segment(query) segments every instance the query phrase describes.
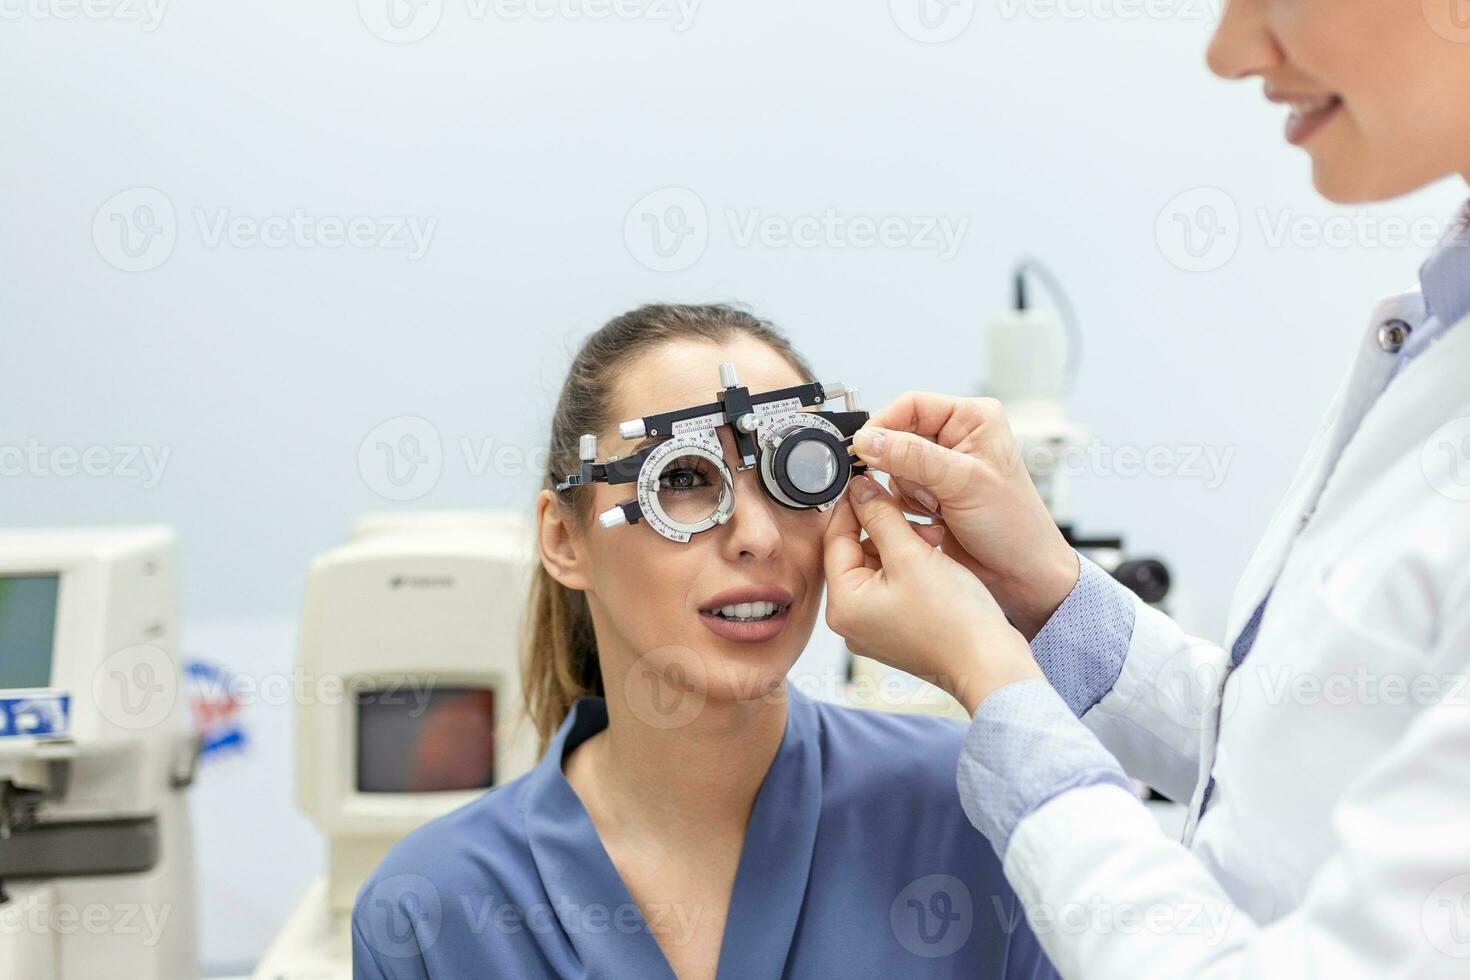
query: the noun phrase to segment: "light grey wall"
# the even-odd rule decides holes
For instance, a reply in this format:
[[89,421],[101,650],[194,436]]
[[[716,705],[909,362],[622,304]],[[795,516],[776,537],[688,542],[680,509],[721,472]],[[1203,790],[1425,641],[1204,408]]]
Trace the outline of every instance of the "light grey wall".
[[[115,463],[133,446],[169,452],[162,478],[64,476],[65,463],[0,481],[7,525],[165,521],[181,531],[186,614],[233,618],[294,616],[309,557],[341,540],[355,514],[389,505],[359,472],[358,448],[375,426],[402,415],[426,418],[444,441],[442,478],[408,507],[523,506],[536,480],[516,471],[472,476],[458,440],[528,454],[538,443],[571,343],[612,314],[649,299],[743,300],[786,326],[824,373],[862,386],[872,407],[911,387],[972,392],[986,376],[983,318],[1006,301],[1006,266],[1021,251],[1043,255],[1068,284],[1089,341],[1073,413],[1109,446],[1189,445],[1234,453],[1224,485],[1209,490],[1198,478],[1085,477],[1075,491],[1086,529],[1124,532],[1138,548],[1167,556],[1195,598],[1202,630],[1219,630],[1230,588],[1378,295],[1409,284],[1425,248],[1377,244],[1395,220],[1444,218],[1460,194],[1449,185],[1363,213],[1343,247],[1272,243],[1278,221],[1310,230],[1356,214],[1314,198],[1304,155],[1282,143],[1280,115],[1251,84],[1230,86],[1207,75],[1201,55],[1213,14],[1208,0],[1185,0],[1130,19],[1101,1],[956,3],[942,32],[969,25],[948,43],[925,43],[907,1],[702,0],[688,22],[665,0],[619,0],[642,17],[596,19],[570,0],[550,19],[533,19],[519,3],[425,0],[430,34],[413,44],[383,41],[386,2],[166,4],[157,23],[123,20],[148,8],[120,0],[100,19],[53,0],[10,5],[0,50],[0,195],[4,385],[0,387],[0,445],[99,448]],[[782,220],[830,209],[846,216],[965,219],[969,226],[952,258],[914,247],[780,247],[737,240],[752,209]],[[313,221],[367,216],[383,231],[397,215],[437,222],[422,258],[385,248],[210,244],[220,216],[257,222],[298,209]],[[663,187],[691,188],[707,215],[708,248],[687,270],[658,273],[636,203]],[[1206,222],[1201,204],[1223,207],[1224,244],[1194,273],[1170,208]],[[158,251],[128,258],[117,226],[148,202],[177,240],[157,267]]]

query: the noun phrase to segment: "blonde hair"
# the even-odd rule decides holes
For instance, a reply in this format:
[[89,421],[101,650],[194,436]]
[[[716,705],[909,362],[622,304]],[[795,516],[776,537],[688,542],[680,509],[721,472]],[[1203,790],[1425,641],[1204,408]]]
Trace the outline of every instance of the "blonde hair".
[[[617,379],[636,355],[672,341],[704,340],[719,345],[740,334],[765,342],[793,366],[806,383],[817,380],[811,368],[778,328],[746,311],[728,305],[647,305],[616,317],[586,339],[572,361],[552,418],[545,488],[554,491],[557,483],[580,467],[579,438],[585,433],[601,433],[615,421],[606,412]],[[529,591],[522,673],[524,705],[539,737],[538,755],[543,753],[575,701],[582,696],[604,696],[595,632],[584,592],[562,585],[538,562]],[[557,495],[557,505],[583,529],[592,523],[590,495],[572,489]]]

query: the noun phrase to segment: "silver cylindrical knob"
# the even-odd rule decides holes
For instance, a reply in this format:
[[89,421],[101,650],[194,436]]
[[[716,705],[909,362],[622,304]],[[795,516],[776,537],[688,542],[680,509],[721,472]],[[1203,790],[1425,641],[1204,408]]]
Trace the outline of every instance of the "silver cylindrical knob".
[[738,385],[738,379],[735,366],[733,362],[725,362],[720,365],[719,370],[721,384],[723,388],[730,388]]
[[611,529],[628,524],[627,516],[621,507],[614,507],[600,514],[598,518],[600,525],[605,529]]
[[861,397],[860,393],[858,389],[852,388],[845,391],[844,395],[845,407],[848,412],[858,412],[863,411]]
[[595,461],[597,456],[598,449],[597,444],[597,435],[589,433],[581,436],[579,442],[579,458],[583,461]]
[[751,433],[757,430],[759,426],[759,421],[753,413],[746,413],[737,418],[736,425],[739,430],[746,433]]
[[619,433],[622,438],[627,439],[641,439],[646,433],[646,425],[642,419],[637,419],[620,423],[619,428]]
[[845,385],[839,382],[822,383],[823,392],[826,400],[833,400],[840,397],[843,397],[848,389]]

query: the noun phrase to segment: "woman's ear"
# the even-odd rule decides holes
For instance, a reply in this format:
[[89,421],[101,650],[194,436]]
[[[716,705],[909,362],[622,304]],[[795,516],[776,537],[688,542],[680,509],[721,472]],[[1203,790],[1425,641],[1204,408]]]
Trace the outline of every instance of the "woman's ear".
[[554,491],[544,489],[538,494],[536,515],[538,545],[541,561],[546,570],[556,581],[570,589],[585,591],[588,587],[588,577],[586,573],[587,556],[580,547],[581,542],[576,528],[572,526],[568,515],[555,496]]

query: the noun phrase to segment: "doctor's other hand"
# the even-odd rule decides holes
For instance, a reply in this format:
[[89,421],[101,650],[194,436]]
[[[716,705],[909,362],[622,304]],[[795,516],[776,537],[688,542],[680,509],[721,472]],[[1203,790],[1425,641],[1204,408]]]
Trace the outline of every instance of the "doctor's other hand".
[[[972,715],[991,692],[1013,681],[1043,676],[1024,637],[1015,629],[980,579],[969,569],[935,547],[908,522],[898,501],[870,476],[856,476],[831,516],[824,538],[824,564],[827,587],[826,621],[854,651],[932,682],[955,697]],[[869,541],[860,539],[866,529]]]
[[978,576],[1028,641],[1035,636],[1076,584],[1080,570],[1076,553],[1066,542],[1033,485],[1000,402],[992,398],[961,397],[929,392],[907,392],[871,417],[852,441],[858,456],[871,467],[886,472],[906,510],[941,520],[955,540],[945,546],[948,553]]

